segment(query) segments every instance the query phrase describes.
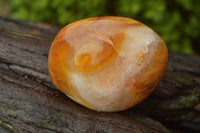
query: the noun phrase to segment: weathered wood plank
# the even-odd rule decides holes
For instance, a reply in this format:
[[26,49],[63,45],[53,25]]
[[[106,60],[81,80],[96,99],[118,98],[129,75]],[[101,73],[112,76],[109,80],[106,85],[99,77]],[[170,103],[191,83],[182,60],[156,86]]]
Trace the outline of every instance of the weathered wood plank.
[[[199,85],[200,81],[200,56],[192,56],[173,53],[170,53],[169,63],[167,72],[164,78],[157,88],[153,95],[139,105],[128,110],[116,113],[102,113],[89,110],[79,105],[72,101],[54,87],[48,74],[47,58],[50,45],[59,28],[38,24],[29,23],[0,17],[0,131],[6,130],[12,132],[96,132],[169,132],[166,128],[161,125],[157,120],[169,127],[174,128],[173,124],[175,124],[189,120],[194,122],[194,118],[199,112],[193,108],[199,103],[200,93],[200,89]],[[191,131],[199,131],[198,127],[195,129],[179,123],[176,128],[186,128]]]

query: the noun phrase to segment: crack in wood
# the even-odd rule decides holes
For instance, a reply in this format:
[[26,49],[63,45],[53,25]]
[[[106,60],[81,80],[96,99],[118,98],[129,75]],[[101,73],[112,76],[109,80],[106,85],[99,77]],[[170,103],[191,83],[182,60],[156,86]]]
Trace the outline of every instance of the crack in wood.
[[11,132],[12,133],[16,133],[15,129],[10,125],[6,123],[1,120],[0,121],[0,127],[4,128],[5,130]]

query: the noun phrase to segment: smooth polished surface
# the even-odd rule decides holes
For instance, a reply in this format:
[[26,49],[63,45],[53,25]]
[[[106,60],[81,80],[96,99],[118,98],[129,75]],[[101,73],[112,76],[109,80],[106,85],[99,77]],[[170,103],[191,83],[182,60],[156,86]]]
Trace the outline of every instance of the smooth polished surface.
[[49,67],[49,72],[53,82],[59,90],[60,90],[72,99],[82,105],[94,110],[111,112],[124,110],[133,106],[144,100],[144,99],[150,95],[164,75],[168,60],[168,50],[163,40],[151,29],[145,25],[135,20],[122,17],[96,17],[75,22],[63,28],[56,37],[53,42],[50,50],[48,63]]

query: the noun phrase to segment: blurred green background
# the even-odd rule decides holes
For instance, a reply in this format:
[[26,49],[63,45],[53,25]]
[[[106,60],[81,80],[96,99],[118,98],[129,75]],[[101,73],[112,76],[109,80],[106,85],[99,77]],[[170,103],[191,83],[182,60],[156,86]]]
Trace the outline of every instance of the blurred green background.
[[200,18],[200,0],[0,0],[0,15],[17,19],[26,20],[36,22],[41,22],[62,27],[74,21],[90,17],[101,16],[122,16],[126,17],[133,18],[142,22],[149,26],[157,32],[164,40],[168,46],[169,50],[179,52],[193,54],[200,54],[200,40],[199,36],[200,28],[199,22]]

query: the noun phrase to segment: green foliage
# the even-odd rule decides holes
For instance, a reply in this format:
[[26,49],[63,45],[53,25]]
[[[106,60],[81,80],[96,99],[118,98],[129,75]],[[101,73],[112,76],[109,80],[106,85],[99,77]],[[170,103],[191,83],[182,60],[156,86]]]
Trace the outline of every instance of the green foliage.
[[89,17],[100,16],[104,15],[107,12],[104,12],[104,8],[106,5],[106,0],[90,0],[86,1],[82,0],[33,0],[35,1],[27,0],[8,0],[11,6],[12,11],[11,16],[14,18],[38,22],[44,22],[55,25],[63,26],[77,20]]
[[74,21],[90,17],[101,16],[114,15],[128,17],[133,18],[142,22],[146,24],[155,30],[165,41],[168,46],[169,50],[187,53],[194,53],[194,49],[192,48],[194,44],[199,44],[200,40],[198,36],[200,31],[200,25],[198,25],[200,17],[200,1],[196,0],[132,0],[33,0],[35,1],[27,0],[8,0],[11,7],[11,16],[15,18],[20,19],[38,22],[43,22],[51,24],[60,26],[64,26]]
[[199,4],[200,6],[200,1],[190,0],[151,0],[147,1],[141,0],[119,0],[119,7],[121,4],[124,8],[118,9],[118,14],[122,16],[125,16],[138,19],[151,27],[163,38],[171,51],[175,51],[187,53],[194,53],[194,51],[192,47],[192,44],[196,42],[200,42],[200,40],[198,37],[200,30],[200,25],[198,25],[200,16],[200,11]]

